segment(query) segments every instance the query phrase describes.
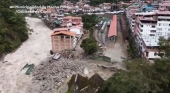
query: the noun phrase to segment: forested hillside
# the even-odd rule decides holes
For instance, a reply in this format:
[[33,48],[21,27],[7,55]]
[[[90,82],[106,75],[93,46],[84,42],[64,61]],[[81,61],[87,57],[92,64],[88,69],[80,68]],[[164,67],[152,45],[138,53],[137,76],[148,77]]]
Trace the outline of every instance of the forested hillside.
[[14,9],[10,9],[9,6],[13,4],[12,3],[10,0],[0,0],[0,55],[1,57],[3,53],[11,52],[11,51],[19,46],[24,41],[28,38],[28,36],[26,24],[24,17],[20,14],[15,13],[15,10]]

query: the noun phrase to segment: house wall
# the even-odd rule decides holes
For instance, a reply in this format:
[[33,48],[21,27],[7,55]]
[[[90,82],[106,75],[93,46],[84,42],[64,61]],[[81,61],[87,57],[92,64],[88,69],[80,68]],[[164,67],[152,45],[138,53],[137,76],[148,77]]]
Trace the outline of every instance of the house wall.
[[148,52],[148,57],[146,58],[151,59],[160,58],[160,56],[154,54],[157,53],[158,55],[158,52]]
[[64,35],[63,36],[59,35],[54,35],[56,36],[52,36],[52,50],[54,53],[67,49],[73,49],[74,46],[75,48],[75,42],[77,42],[75,39],[75,37],[68,36]]
[[[139,31],[142,35],[147,36],[149,36],[151,34],[156,34],[150,31],[152,30],[156,30],[156,25],[155,23],[155,25],[151,24],[146,24],[140,23],[139,27],[140,31]],[[155,26],[155,27],[153,27],[151,26]],[[143,27],[142,28],[142,26],[143,26]]]
[[82,22],[82,19],[72,18],[68,19],[63,19],[63,23],[67,23],[70,19],[72,22]]
[[157,26],[157,34],[161,36],[166,36],[170,35],[170,21],[158,21]]
[[[162,36],[166,38],[170,37],[170,23],[169,18],[170,20],[169,16],[161,16],[157,15],[158,17],[157,23],[155,24],[143,23],[139,22],[139,25],[136,26],[138,26],[137,31],[138,29],[138,34],[136,34],[137,36],[135,38],[136,44],[137,42],[137,47],[139,51],[139,53],[145,53],[146,58],[150,59],[159,58],[161,58],[157,55],[158,56],[153,55],[156,53],[154,52],[148,52],[148,57],[145,52],[146,50],[144,46],[145,44],[149,42],[151,44],[150,47],[152,47],[152,44],[156,46],[160,46],[155,43],[157,43],[160,41],[158,40],[160,36]],[[154,33],[154,36],[150,36],[151,33],[153,35]],[[148,43],[147,46],[149,46]],[[156,32],[151,32],[154,31]],[[144,42],[141,41],[143,40]],[[154,26],[156,27],[153,27]],[[154,43],[156,44],[153,44]]]

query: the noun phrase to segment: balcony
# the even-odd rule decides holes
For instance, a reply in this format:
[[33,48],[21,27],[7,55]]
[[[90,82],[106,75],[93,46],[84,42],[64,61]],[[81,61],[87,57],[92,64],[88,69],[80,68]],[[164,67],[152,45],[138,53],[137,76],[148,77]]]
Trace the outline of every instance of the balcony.
[[[158,21],[160,19],[170,19],[170,17],[168,16],[158,16]],[[170,20],[166,20],[168,21]]]
[[156,33],[156,30],[150,30],[151,33]]

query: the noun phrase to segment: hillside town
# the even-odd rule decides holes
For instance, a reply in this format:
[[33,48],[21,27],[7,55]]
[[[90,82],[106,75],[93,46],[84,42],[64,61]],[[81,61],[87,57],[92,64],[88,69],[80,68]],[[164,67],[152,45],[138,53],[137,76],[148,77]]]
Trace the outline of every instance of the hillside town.
[[[99,5],[99,7],[94,7],[89,5],[88,2],[90,1],[81,1],[81,0],[74,5],[69,1],[65,0],[61,6],[61,8],[56,11],[52,11],[56,9],[48,9],[52,12],[51,14],[47,14],[45,20],[52,22],[52,21],[49,20],[53,20],[52,24],[54,28],[56,26],[53,24],[58,24],[63,28],[67,28],[69,29],[64,31],[76,32],[77,40],[82,36],[83,32],[83,26],[82,19],[78,17],[66,16],[64,16],[64,14],[71,13],[81,14],[92,13],[96,14],[99,13],[103,14],[106,13],[115,15],[113,17],[119,14],[125,12],[130,26],[131,33],[131,37],[134,37],[135,40],[138,53],[137,54],[138,56],[143,57],[147,59],[152,60],[156,58],[160,58],[160,56],[158,56],[159,48],[158,41],[159,43],[159,37],[163,37],[168,38],[170,33],[168,31],[170,30],[168,20],[169,22],[168,16],[169,18],[169,4],[170,2],[165,0],[166,1],[159,2],[161,1],[146,1],[148,2],[142,1],[131,2],[127,3],[121,2],[116,5],[115,4],[105,3]],[[117,29],[113,26],[117,23],[112,23],[112,21],[110,20],[106,23],[102,21],[97,25],[101,25],[101,30],[103,30],[106,24],[110,25],[111,23],[110,29],[108,32],[108,37],[106,37],[112,41],[114,39],[109,37],[113,36],[111,34],[116,37]],[[129,7],[125,9],[121,8],[124,5],[129,6]],[[119,10],[118,12],[112,12],[116,10],[116,9]],[[75,44],[76,40],[72,39],[75,42],[71,44]],[[61,28],[57,28],[56,31]],[[163,51],[160,53],[164,54]],[[122,10],[124,11],[120,12],[120,10]],[[72,45],[73,47],[76,45]],[[105,43],[106,41],[102,42]],[[163,30],[164,32],[161,31]]]
[[[90,6],[90,0],[79,0],[78,2],[74,3],[68,0],[64,0],[59,7],[54,7],[40,8],[41,13],[38,13],[35,18],[29,16],[25,17],[29,31],[29,38],[17,49],[14,52],[6,54],[0,64],[1,77],[0,84],[0,93],[113,93],[112,91],[108,92],[103,92],[106,87],[104,82],[108,80],[120,71],[126,71],[132,59],[138,59],[145,60],[148,64],[156,62],[155,60],[163,58],[166,54],[164,49],[160,46],[160,39],[169,39],[170,35],[170,0],[141,0],[123,1],[112,3],[103,2],[97,6]],[[148,92],[127,92],[130,93],[151,93],[147,91]],[[142,61],[140,65],[130,65],[133,67],[138,66],[139,68],[142,64]],[[134,73],[142,73],[135,70]],[[109,81],[109,87],[112,87]],[[125,93],[124,91],[119,93]]]

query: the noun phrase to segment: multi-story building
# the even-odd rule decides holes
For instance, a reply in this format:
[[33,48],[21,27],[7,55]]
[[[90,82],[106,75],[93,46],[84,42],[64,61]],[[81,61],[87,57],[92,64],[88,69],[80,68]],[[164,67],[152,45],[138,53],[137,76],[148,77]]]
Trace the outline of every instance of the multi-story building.
[[170,11],[156,11],[154,12],[137,13],[136,14],[135,13],[136,17],[135,36],[135,41],[136,41],[139,52],[139,55],[148,59],[160,58],[160,56],[158,56],[159,48],[159,44],[158,44],[160,36],[161,37],[167,38],[170,37]]
[[63,20],[61,26],[64,27],[71,27],[72,25],[75,26],[80,25],[78,26],[83,26],[82,19],[81,17],[77,17],[67,16],[68,17],[63,17]]
[[140,5],[137,3],[135,3],[133,4],[127,8],[126,15],[129,20],[128,21],[132,32],[134,32],[135,22],[135,13],[139,11]]
[[162,11],[170,11],[170,1],[164,1],[161,3],[159,3],[159,10]]
[[69,28],[70,33],[71,32],[75,32],[76,33],[76,37],[78,40],[82,37],[83,33],[83,27],[79,26],[73,26]]
[[64,28],[55,28],[53,31],[52,36],[51,34],[52,44],[52,50],[54,53],[67,49],[72,49],[76,46],[77,42],[81,37],[83,34],[83,26],[82,19],[81,17],[77,17],[67,16],[68,17],[63,17],[61,26]]
[[69,31],[69,29],[67,28],[57,28],[55,29],[54,29],[52,34],[51,35],[52,45],[52,49],[53,53],[55,53],[59,52],[63,50],[69,49],[73,49],[76,45],[77,41],[76,34],[77,33]]

